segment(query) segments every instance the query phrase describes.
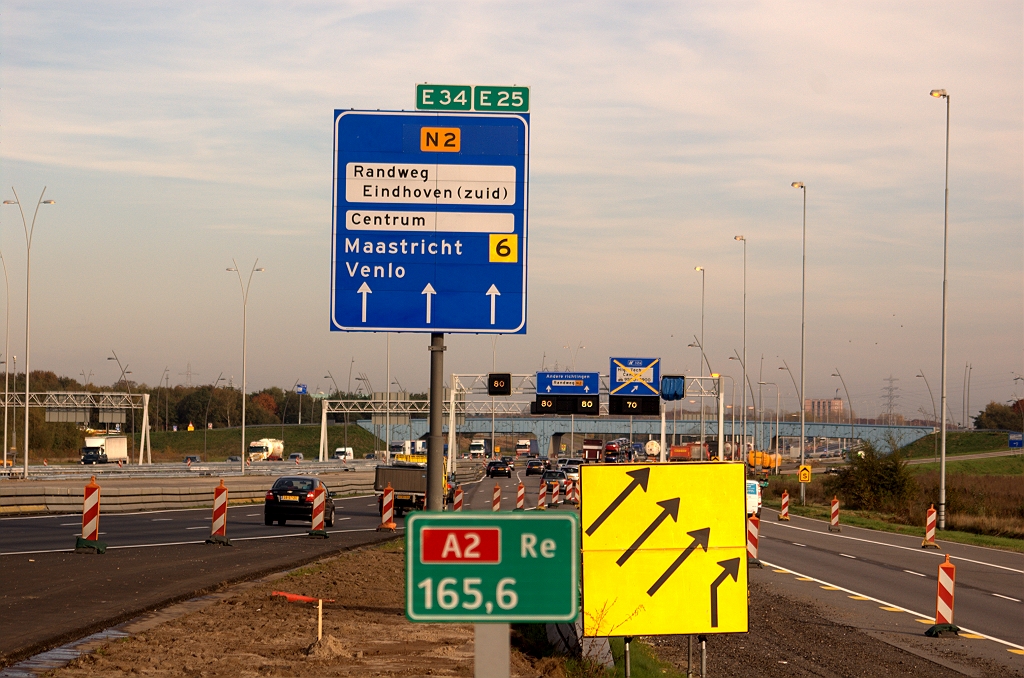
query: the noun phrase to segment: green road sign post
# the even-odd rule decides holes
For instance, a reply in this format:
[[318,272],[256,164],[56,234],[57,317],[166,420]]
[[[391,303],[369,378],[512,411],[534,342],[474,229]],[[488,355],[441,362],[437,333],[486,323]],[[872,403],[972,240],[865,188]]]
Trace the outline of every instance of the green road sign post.
[[415,109],[423,111],[469,111],[503,113],[528,113],[530,106],[530,90],[529,86],[477,85],[446,85],[425,83],[416,85]]
[[578,615],[579,575],[578,520],[574,513],[517,513],[464,512],[460,513],[415,513],[406,520],[406,615],[412,622],[479,623],[573,622]]

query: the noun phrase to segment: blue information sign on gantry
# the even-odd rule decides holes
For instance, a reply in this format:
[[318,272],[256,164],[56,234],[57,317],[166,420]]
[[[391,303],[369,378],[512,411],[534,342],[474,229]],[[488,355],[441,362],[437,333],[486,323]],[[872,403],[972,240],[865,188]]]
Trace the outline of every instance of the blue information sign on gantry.
[[527,226],[529,114],[459,114],[335,110],[335,138],[331,329],[337,331],[374,331],[460,333],[525,333],[527,300]]
[[613,358],[610,361],[609,391],[610,395],[635,396],[658,396],[660,392],[660,358]]
[[580,395],[597,394],[599,390],[599,373],[595,372],[538,372],[536,376],[536,390],[539,395]]

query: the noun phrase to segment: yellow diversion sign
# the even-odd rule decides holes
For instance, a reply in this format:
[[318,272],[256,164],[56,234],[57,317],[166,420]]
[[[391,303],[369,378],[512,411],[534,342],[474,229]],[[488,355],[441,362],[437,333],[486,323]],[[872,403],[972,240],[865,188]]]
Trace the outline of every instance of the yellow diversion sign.
[[748,631],[745,482],[744,464],[706,463],[651,465],[585,465],[581,467],[582,506],[583,607],[585,636],[618,636],[744,632]]

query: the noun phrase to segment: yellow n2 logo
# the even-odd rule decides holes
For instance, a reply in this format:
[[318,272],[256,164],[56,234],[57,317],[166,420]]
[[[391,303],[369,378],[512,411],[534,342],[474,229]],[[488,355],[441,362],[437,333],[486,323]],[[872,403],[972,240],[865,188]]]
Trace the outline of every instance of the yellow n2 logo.
[[518,259],[518,236],[515,234],[490,234],[489,261],[493,263],[517,263]]
[[420,144],[420,149],[424,152],[460,152],[461,146],[461,130],[457,128],[421,127]]

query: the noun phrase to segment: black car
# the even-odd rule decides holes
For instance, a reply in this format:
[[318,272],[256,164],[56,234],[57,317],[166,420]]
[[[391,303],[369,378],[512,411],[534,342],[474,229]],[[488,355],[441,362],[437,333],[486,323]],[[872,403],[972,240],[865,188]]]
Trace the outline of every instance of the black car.
[[486,470],[487,477],[503,476],[512,477],[512,471],[510,466],[504,461],[493,461],[488,463]]
[[531,460],[527,463],[526,472],[526,476],[535,475],[542,475],[545,469],[544,461],[539,460]]
[[274,521],[283,526],[289,520],[297,520],[305,522],[312,522],[312,510],[315,490],[320,486],[325,490],[324,527],[333,527],[335,514],[335,506],[329,490],[318,478],[306,476],[279,477],[272,487],[266,494],[264,511],[265,525],[272,525]]

